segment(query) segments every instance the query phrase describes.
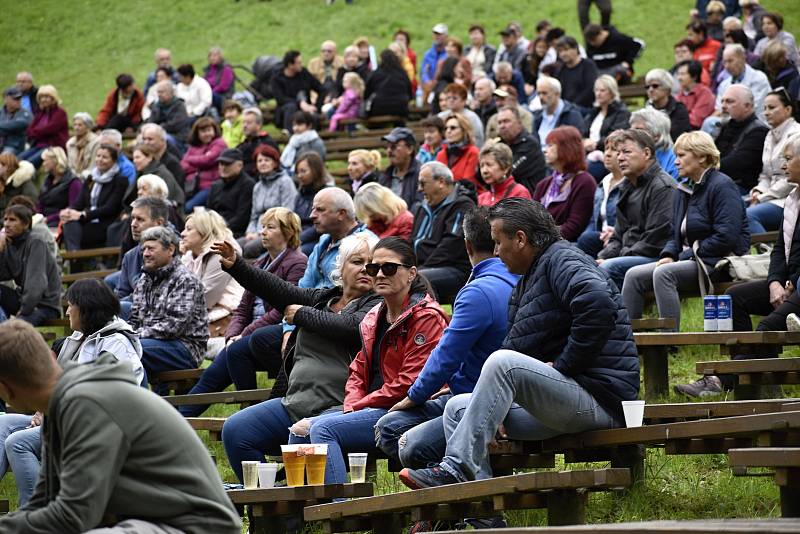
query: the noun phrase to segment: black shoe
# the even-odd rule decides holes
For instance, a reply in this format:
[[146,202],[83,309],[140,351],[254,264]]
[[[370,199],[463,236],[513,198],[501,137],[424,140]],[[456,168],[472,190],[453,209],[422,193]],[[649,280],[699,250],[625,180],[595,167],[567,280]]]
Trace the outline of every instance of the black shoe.
[[471,527],[476,530],[481,529],[492,529],[507,528],[508,525],[503,516],[495,516],[495,517],[479,519],[471,518],[466,518],[464,521],[465,525]]
[[400,471],[399,476],[400,480],[408,487],[412,489],[419,489],[459,483],[461,481],[440,466],[435,466],[430,468],[420,469],[413,469],[405,468]]

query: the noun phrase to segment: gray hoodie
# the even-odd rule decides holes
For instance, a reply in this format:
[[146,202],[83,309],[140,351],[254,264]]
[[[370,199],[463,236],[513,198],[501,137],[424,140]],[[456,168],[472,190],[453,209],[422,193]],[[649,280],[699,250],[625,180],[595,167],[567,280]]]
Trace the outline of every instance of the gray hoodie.
[[128,323],[121,319],[115,317],[98,331],[85,338],[82,332],[76,331],[64,340],[58,355],[58,362],[63,368],[67,362],[88,363],[95,361],[104,351],[114,355],[117,360],[130,362],[136,382],[141,384],[144,378],[144,370],[141,362],[142,348],[138,335]]
[[221,479],[203,444],[182,416],[164,400],[134,383],[127,363],[103,355],[96,363],[84,364],[67,363],[50,400],[43,427],[43,465],[34,495],[25,507],[0,519],[0,534],[75,534],[125,519],[134,519],[165,524],[188,534],[240,534],[241,521],[223,488]]

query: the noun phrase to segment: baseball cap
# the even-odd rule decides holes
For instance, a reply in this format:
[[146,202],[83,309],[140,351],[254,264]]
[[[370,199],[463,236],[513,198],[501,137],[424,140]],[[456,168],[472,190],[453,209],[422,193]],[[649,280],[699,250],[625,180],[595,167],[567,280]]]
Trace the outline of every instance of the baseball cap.
[[435,33],[443,35],[447,35],[448,33],[448,27],[446,24],[442,23],[438,23],[432,28],[432,32]]
[[395,143],[399,141],[404,141],[408,144],[412,146],[416,146],[416,139],[413,132],[409,128],[403,127],[396,127],[388,134],[382,137],[383,140],[391,143]]
[[501,98],[506,98],[510,97],[517,98],[518,96],[516,89],[513,87],[509,86],[507,90],[506,89],[498,88],[493,92],[494,95]]
[[22,91],[18,88],[14,86],[13,86],[4,90],[3,94],[4,96],[8,96],[15,99],[20,99],[23,95]]
[[517,31],[515,27],[512,25],[508,25],[507,27],[500,31],[500,35],[505,36],[516,35]]
[[241,152],[237,149],[226,149],[219,156],[216,161],[228,164],[238,161],[243,161],[243,156]]

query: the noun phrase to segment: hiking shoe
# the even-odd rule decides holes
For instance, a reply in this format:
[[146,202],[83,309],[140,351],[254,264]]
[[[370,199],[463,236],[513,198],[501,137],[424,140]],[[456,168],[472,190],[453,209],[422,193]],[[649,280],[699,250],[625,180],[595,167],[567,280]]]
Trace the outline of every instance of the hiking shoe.
[[464,530],[468,526],[475,530],[484,529],[494,529],[507,528],[508,525],[503,516],[493,516],[495,517],[481,519],[471,518],[466,518],[464,521]]
[[722,393],[723,390],[720,379],[716,376],[712,375],[708,375],[694,382],[687,384],[676,385],[674,388],[676,392],[692,397],[703,397],[715,395]]
[[461,481],[438,465],[437,466],[421,469],[413,469],[405,468],[400,471],[399,478],[403,484],[412,489],[419,489],[459,483]]
[[414,523],[409,530],[409,534],[415,534],[423,532],[446,531],[455,530],[459,530],[452,521],[429,521],[425,520]]
[[787,330],[791,332],[800,331],[800,319],[797,314],[793,313],[789,313],[786,318],[786,322]]

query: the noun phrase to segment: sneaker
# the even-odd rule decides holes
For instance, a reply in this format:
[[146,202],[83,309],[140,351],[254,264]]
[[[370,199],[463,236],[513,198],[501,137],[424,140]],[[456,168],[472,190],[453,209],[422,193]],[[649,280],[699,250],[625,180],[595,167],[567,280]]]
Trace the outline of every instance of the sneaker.
[[719,394],[723,392],[721,381],[717,376],[712,375],[708,375],[694,382],[687,384],[676,385],[674,388],[676,392],[692,397],[705,397]]
[[503,516],[493,516],[495,517],[481,519],[471,518],[465,518],[464,523],[465,528],[468,526],[475,530],[484,529],[494,529],[507,528],[508,525]]
[[800,331],[800,319],[797,314],[793,313],[787,314],[786,320],[787,330],[791,332]]
[[403,484],[412,489],[419,489],[459,483],[461,481],[440,466],[437,466],[421,469],[413,469],[405,468],[400,471],[399,478]]

